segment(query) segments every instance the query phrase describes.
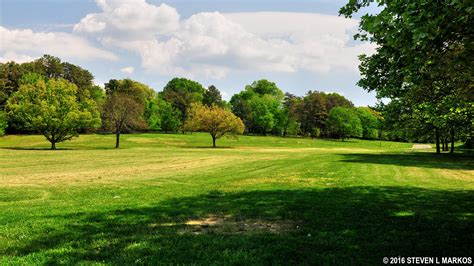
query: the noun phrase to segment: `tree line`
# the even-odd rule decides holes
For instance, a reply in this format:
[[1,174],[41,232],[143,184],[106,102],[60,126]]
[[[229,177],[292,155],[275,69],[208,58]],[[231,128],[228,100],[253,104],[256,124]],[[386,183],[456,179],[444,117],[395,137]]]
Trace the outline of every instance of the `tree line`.
[[354,107],[353,103],[340,94],[311,91],[302,96],[282,92],[275,83],[267,80],[259,80],[248,85],[240,92],[232,96],[229,102],[223,100],[220,92],[214,85],[206,88],[196,81],[183,78],[174,78],[168,82],[161,92],[157,92],[146,85],[130,79],[117,80],[113,78],[102,87],[93,84],[93,75],[87,70],[50,55],[46,55],[34,61],[21,64],[11,62],[0,64],[0,133],[41,133],[51,144],[51,148],[55,149],[58,143],[88,132],[114,133],[116,137],[115,148],[120,147],[120,134],[141,131],[179,132],[192,131],[210,132],[214,147],[218,138],[226,134],[250,134],[286,136],[299,136],[317,138],[339,138],[343,140],[352,137],[368,139],[377,139],[411,141],[414,134],[418,139],[430,140],[430,134],[419,130],[419,124],[411,130],[394,127],[393,115],[385,109],[378,109],[367,107]]
[[161,92],[157,92],[146,85],[130,79],[117,80],[113,78],[102,87],[93,84],[93,75],[87,70],[49,55],[44,56],[31,62],[20,64],[9,62],[0,64],[0,133],[42,133],[51,144],[52,149],[56,149],[56,143],[71,139],[81,133],[94,132],[110,132],[116,134],[116,148],[120,146],[120,133],[148,130],[166,132],[204,131],[210,133],[215,147],[216,140],[227,133],[247,133],[252,134],[290,136],[331,137],[345,139],[351,137],[374,139],[379,138],[382,118],[378,112],[368,107],[355,108],[349,100],[339,94],[310,91],[304,96],[299,97],[289,93],[284,94],[275,83],[265,80],[256,81],[246,87],[228,102],[222,99],[221,92],[214,86],[204,87],[196,81],[183,78],[174,78],[168,82]]

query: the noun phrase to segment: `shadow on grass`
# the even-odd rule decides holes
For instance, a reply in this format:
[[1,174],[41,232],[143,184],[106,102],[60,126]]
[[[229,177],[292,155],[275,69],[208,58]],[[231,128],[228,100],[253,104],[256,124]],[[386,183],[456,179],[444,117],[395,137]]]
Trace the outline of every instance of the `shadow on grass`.
[[38,216],[36,220],[46,219],[49,224],[64,224],[55,228],[46,228],[28,242],[22,242],[22,246],[8,247],[5,255],[12,256],[43,255],[45,264],[73,264],[85,262],[96,262],[118,264],[196,263],[204,264],[380,264],[384,256],[471,256],[474,249],[474,193],[470,191],[447,191],[400,187],[354,187],[348,188],[309,190],[258,191],[235,193],[213,191],[206,195],[183,198],[175,198],[160,202],[153,206],[52,216]]
[[372,154],[338,154],[344,158],[341,162],[372,164],[382,164],[404,166],[409,166],[431,168],[435,168],[459,170],[474,170],[474,156],[467,154],[438,154],[422,152],[414,152],[410,153],[406,153],[396,154],[392,153]]
[[93,148],[86,147],[88,148],[83,147],[65,148],[56,148],[56,150],[51,150],[51,148],[43,147],[0,147],[0,149],[12,150],[31,151],[70,151],[89,150],[115,150],[115,148],[113,147],[91,147]]
[[210,150],[215,149],[234,149],[237,147],[231,146],[219,146],[215,147],[209,146],[199,146],[183,145],[185,146],[180,146],[181,148],[202,149],[212,149]]

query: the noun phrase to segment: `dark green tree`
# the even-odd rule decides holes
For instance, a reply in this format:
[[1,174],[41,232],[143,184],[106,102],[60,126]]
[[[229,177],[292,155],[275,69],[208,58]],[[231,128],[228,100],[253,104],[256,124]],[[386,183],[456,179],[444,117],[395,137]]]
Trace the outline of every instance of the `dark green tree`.
[[211,85],[206,90],[203,97],[202,103],[205,105],[209,106],[216,105],[220,107],[223,107],[223,104],[221,92],[213,85]]
[[186,120],[187,116],[187,112],[193,103],[201,103],[204,97],[205,91],[204,87],[200,84],[198,82],[183,78],[175,78],[167,83],[162,92],[163,99],[171,103],[173,107],[180,111],[181,115],[181,122],[183,125]]
[[[440,153],[440,138],[444,131],[456,131],[464,128],[456,127],[457,122],[449,122],[445,118],[456,116],[460,118],[464,117],[464,124],[470,124],[468,131],[472,131],[472,123],[469,118],[472,114],[472,88],[473,80],[474,38],[474,9],[470,0],[445,1],[403,1],[383,0],[378,2],[383,9],[379,13],[363,15],[360,24],[360,33],[355,36],[357,39],[370,41],[379,47],[373,55],[361,55],[361,63],[359,67],[362,77],[358,84],[369,91],[375,91],[378,98],[388,98],[396,101],[391,110],[396,106],[400,108],[398,112],[408,114],[403,117],[413,120],[412,124],[422,125],[433,130],[435,134],[437,153]],[[340,9],[340,14],[349,17],[373,2],[369,0],[350,0],[348,4]],[[464,106],[470,107],[466,110],[469,115],[457,115],[457,108],[447,108],[443,105],[449,103],[452,98],[465,102]],[[456,134],[452,134],[453,141]]]

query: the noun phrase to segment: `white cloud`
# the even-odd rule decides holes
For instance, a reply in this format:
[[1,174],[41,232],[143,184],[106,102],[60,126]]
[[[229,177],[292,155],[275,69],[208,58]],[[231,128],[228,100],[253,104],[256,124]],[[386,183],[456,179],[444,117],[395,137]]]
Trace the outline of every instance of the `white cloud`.
[[180,17],[175,8],[164,4],[158,6],[149,4],[144,0],[96,0],[97,3],[103,12],[89,14],[73,27],[74,32],[83,33],[96,33],[105,32],[109,35],[114,35],[115,38],[122,39],[131,39],[135,38],[152,39],[161,34],[166,34],[175,31],[179,26]]
[[292,72],[305,71],[316,73],[326,73],[332,70],[341,68],[357,71],[358,60],[356,55],[373,52],[374,47],[366,43],[355,44],[350,41],[358,23],[356,20],[334,16],[308,13],[269,12],[233,13],[222,14],[217,12],[195,14],[182,21],[176,9],[165,4],[157,5],[150,4],[143,0],[96,0],[101,12],[86,15],[74,28],[74,32],[95,38],[105,47],[125,49],[141,57],[141,66],[147,71],[163,74],[187,76],[191,77],[203,75],[207,77],[221,78],[233,71]]
[[133,69],[135,68],[130,66],[128,67],[123,68],[122,67],[121,72],[128,74],[133,74],[135,69]]
[[19,54],[15,52],[9,51],[0,56],[0,62],[5,62],[14,61],[18,63],[23,63],[33,61],[35,58],[25,54]]
[[0,51],[0,57],[4,60],[12,59],[22,61],[29,60],[35,57],[41,56],[43,54],[50,54],[64,58],[85,59],[95,59],[118,60],[117,56],[109,51],[97,48],[87,40],[69,33],[57,32],[34,32],[29,29],[17,29],[11,30],[4,27],[0,26],[0,38],[1,42]]

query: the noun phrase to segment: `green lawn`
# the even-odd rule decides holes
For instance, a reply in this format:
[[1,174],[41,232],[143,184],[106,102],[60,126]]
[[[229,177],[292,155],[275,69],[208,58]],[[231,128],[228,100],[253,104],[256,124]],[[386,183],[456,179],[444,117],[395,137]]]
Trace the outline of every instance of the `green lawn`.
[[0,139],[0,264],[178,264],[381,264],[383,256],[474,256],[474,159],[466,155],[436,155],[431,151],[415,151],[406,143],[353,140],[347,142],[289,138],[244,136],[217,140],[218,149],[209,148],[212,139],[206,134],[137,134],[122,136],[121,149],[114,150],[114,135],[83,135],[72,141],[60,144],[57,151],[47,150],[49,143],[41,136],[5,136]]

